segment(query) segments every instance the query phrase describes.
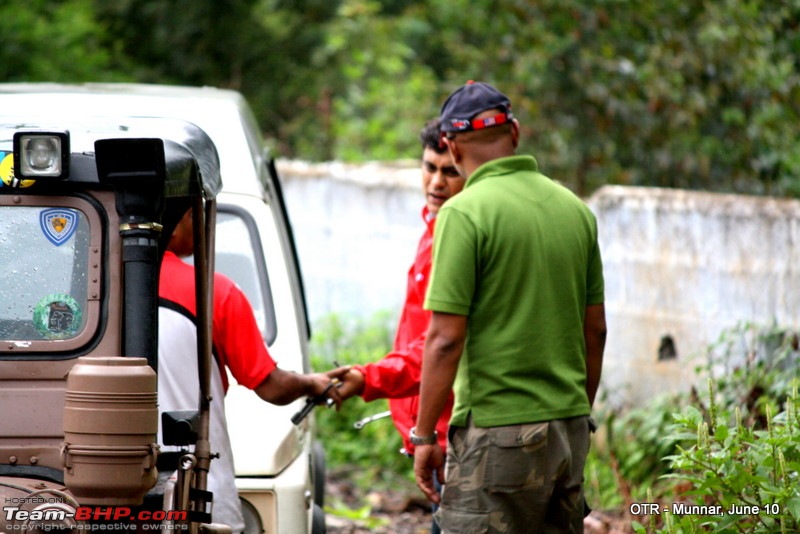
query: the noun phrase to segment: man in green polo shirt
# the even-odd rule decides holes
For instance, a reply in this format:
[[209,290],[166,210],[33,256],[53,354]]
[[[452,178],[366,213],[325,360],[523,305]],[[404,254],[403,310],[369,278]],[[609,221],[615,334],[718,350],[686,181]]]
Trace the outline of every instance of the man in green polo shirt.
[[[436,517],[445,533],[481,532],[485,533],[583,532],[583,470],[589,442],[589,417],[599,383],[605,339],[604,284],[595,217],[583,201],[539,172],[533,156],[515,156],[520,127],[511,114],[509,99],[489,84],[471,82],[455,91],[444,103],[441,113],[442,137],[458,170],[468,179],[463,192],[440,209],[434,240],[434,260],[425,306],[433,312],[423,358],[420,412],[410,438],[416,443],[415,470],[418,485],[431,500],[442,503]],[[435,424],[453,385],[455,397],[448,448],[446,478],[443,453],[435,440]],[[441,499],[433,487],[432,470],[446,481]]]

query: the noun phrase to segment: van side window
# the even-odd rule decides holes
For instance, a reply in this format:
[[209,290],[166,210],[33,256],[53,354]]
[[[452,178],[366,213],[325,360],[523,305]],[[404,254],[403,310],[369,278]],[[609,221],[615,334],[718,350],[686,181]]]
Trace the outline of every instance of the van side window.
[[265,341],[269,344],[273,342],[276,336],[275,314],[263,253],[261,248],[257,225],[246,211],[229,206],[220,205],[217,216],[215,270],[228,276],[243,290],[251,304]]

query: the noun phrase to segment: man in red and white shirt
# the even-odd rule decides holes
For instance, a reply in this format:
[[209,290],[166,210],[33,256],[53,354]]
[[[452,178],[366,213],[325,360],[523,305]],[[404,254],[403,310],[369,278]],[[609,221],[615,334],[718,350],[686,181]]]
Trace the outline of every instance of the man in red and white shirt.
[[[314,396],[322,394],[334,378],[342,378],[349,368],[340,368],[330,372],[304,375],[281,370],[270,355],[246,296],[234,282],[221,273],[215,273],[212,318],[212,344],[216,365],[212,365],[210,435],[212,450],[220,455],[210,463],[207,489],[215,494],[211,521],[230,525],[234,533],[242,532],[245,526],[235,485],[235,473],[224,408],[224,397],[228,387],[227,368],[239,384],[251,389],[265,401],[283,406],[302,396]],[[193,253],[192,217],[190,210],[176,226],[162,261],[159,286],[159,363],[158,376],[159,408],[161,412],[197,409],[199,396],[195,318],[196,314],[194,275],[194,267],[179,258]],[[335,387],[327,392],[339,408],[342,400]]]
[[[354,395],[361,395],[365,402],[388,397],[393,421],[403,439],[405,451],[411,455],[415,448],[408,435],[416,422],[419,400],[419,387],[421,372],[422,356],[431,313],[423,309],[423,303],[427,289],[431,266],[433,233],[436,214],[445,201],[462,190],[465,182],[453,165],[448,152],[440,144],[438,119],[427,124],[420,134],[423,149],[422,164],[422,183],[426,204],[422,211],[425,228],[419,242],[415,260],[408,272],[406,299],[399,322],[392,351],[377,362],[355,366],[346,376],[340,394],[345,398]],[[446,447],[446,437],[453,395],[437,424],[439,440],[442,447]]]

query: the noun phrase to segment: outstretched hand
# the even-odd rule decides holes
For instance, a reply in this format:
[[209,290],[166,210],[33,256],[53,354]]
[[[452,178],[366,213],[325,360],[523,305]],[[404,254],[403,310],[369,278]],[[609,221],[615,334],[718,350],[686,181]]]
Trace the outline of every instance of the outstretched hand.
[[351,369],[343,376],[341,385],[339,388],[339,393],[344,400],[354,396],[359,395],[364,391],[365,379],[363,374],[358,369]]
[[337,412],[341,407],[342,403],[346,397],[341,396],[339,389],[341,387],[343,378],[352,369],[348,366],[344,366],[322,373],[315,373],[308,376],[312,383],[312,388],[310,396],[314,396],[325,395],[334,402]]

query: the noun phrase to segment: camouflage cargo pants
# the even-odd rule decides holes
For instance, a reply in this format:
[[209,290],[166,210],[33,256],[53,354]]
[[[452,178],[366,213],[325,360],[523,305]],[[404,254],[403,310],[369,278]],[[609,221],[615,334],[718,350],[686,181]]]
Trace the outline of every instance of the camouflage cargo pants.
[[564,420],[493,428],[476,428],[470,420],[468,427],[451,427],[448,441],[447,468],[441,506],[435,517],[445,534],[478,534],[583,533],[583,471],[589,444],[589,417],[583,416]]

